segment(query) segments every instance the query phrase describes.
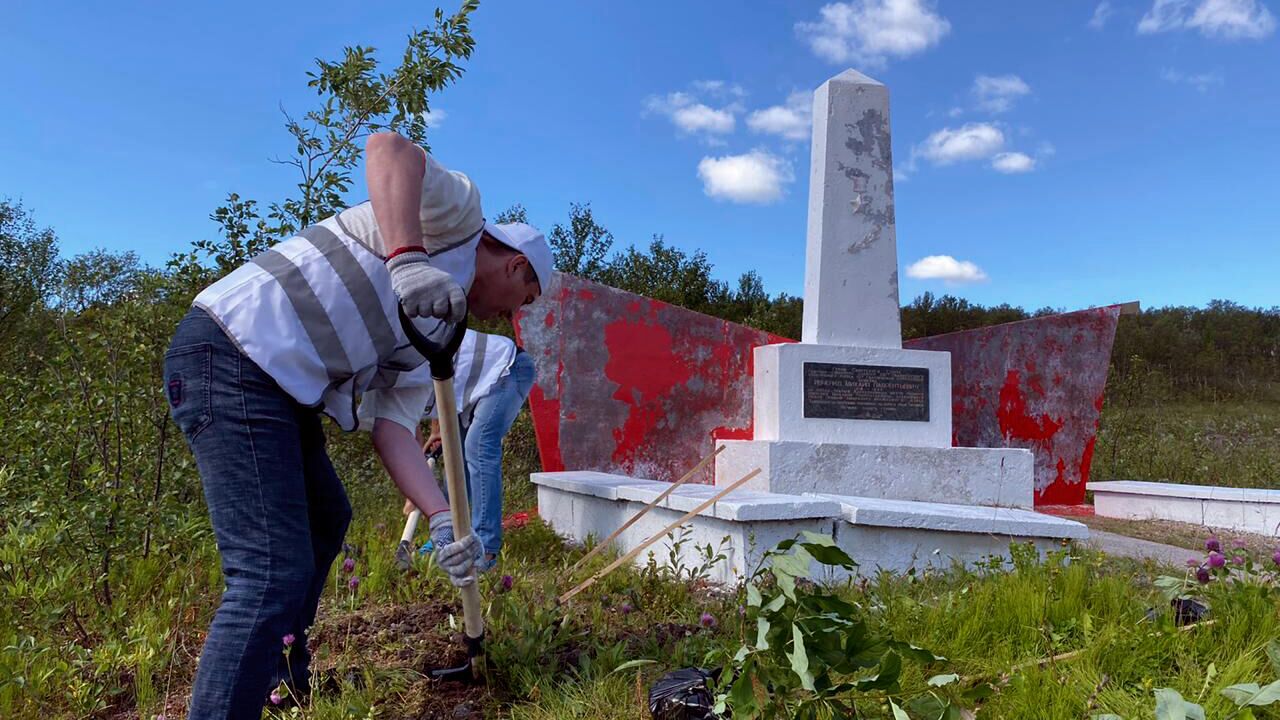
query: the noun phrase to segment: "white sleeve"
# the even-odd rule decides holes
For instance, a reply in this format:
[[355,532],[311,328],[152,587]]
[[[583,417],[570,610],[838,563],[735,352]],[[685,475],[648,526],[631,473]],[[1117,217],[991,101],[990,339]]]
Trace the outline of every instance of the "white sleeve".
[[368,391],[363,396],[360,408],[360,424],[362,428],[372,429],[374,421],[379,418],[392,421],[408,429],[411,433],[416,431],[423,415],[424,410],[433,393],[431,387],[397,387]]
[[451,171],[441,165],[424,150],[425,164],[422,196],[420,206],[420,219],[427,247],[434,252],[461,244],[479,232],[483,226],[484,220],[479,191],[470,178],[461,172]]

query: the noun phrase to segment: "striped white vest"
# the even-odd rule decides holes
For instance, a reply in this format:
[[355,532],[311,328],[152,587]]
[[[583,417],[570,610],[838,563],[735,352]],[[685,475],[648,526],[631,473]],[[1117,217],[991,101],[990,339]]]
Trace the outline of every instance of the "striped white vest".
[[[430,372],[421,355],[410,346],[398,320],[398,304],[384,260],[346,231],[339,215],[327,219],[272,247],[202,291],[193,302],[215,318],[239,348],[301,405],[321,409],[347,431],[357,428],[356,402],[358,394],[370,389],[431,384]],[[428,247],[434,263],[449,271],[464,289],[469,288],[474,272],[474,256],[479,230],[471,238],[452,247]],[[426,319],[416,321],[424,332],[441,324]],[[368,204],[345,212],[372,213]]]
[[[455,358],[455,394],[458,406],[455,410],[460,414],[468,413],[479,399],[486,395],[509,370],[516,355],[516,344],[507,337],[468,330],[465,335]],[[424,417],[435,418],[437,410],[434,393],[424,411]]]

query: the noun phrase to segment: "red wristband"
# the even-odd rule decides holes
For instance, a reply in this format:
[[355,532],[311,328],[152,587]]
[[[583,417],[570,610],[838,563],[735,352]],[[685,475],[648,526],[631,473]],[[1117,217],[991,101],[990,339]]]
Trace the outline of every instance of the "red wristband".
[[384,262],[389,261],[401,254],[409,252],[419,252],[426,253],[425,247],[418,245],[409,245],[398,248],[390,253],[386,258]]

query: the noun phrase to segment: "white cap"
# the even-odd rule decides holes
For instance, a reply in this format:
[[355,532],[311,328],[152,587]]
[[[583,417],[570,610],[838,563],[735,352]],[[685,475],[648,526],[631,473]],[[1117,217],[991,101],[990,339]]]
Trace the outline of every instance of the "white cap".
[[530,225],[522,223],[497,224],[486,221],[484,231],[503,244],[517,251],[525,256],[534,270],[543,292],[548,291],[554,268],[552,253],[542,232]]

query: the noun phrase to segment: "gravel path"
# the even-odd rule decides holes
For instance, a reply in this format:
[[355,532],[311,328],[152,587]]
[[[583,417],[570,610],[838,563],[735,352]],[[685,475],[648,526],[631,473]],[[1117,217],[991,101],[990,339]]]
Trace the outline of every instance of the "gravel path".
[[1088,545],[1108,554],[1141,560],[1150,559],[1160,563],[1182,567],[1188,558],[1197,556],[1196,552],[1183,548],[1156,542],[1129,537],[1113,533],[1091,529]]

